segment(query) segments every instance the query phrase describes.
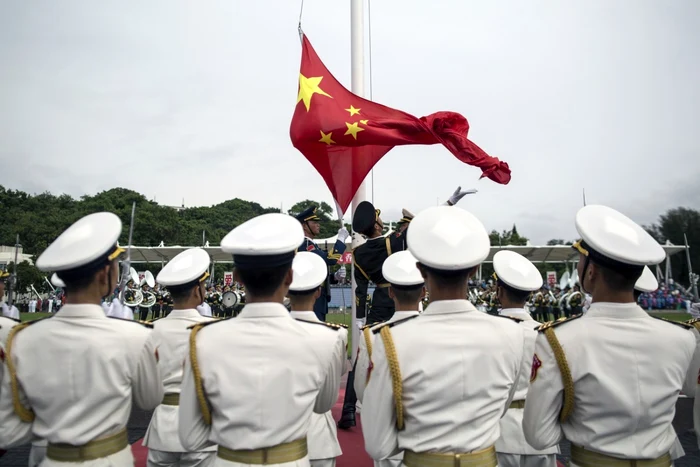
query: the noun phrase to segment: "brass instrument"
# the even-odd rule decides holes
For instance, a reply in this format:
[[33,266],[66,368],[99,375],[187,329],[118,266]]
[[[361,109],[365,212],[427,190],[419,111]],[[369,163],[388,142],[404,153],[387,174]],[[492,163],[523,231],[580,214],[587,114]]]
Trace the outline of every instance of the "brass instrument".
[[[157,298],[155,294],[150,291],[142,291],[143,300],[140,306],[144,308],[149,308],[153,306],[156,302]],[[155,285],[155,281],[154,277],[151,272],[147,270],[145,273],[144,278],[140,284],[142,288],[145,283],[152,289]]]
[[[125,306],[132,307],[136,307],[140,305],[144,299],[143,293],[140,289],[136,288],[131,288],[125,287],[122,293],[123,295],[123,302]],[[134,268],[132,267],[129,272],[129,279],[135,284],[140,284],[138,274]]]

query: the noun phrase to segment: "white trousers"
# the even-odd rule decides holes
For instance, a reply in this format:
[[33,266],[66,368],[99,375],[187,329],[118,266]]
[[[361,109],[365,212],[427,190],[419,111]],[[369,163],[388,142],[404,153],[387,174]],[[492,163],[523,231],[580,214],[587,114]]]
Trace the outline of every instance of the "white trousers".
[[175,466],[182,467],[207,467],[213,464],[216,457],[216,451],[182,452],[168,452],[149,449],[147,461],[147,467],[171,467]]
[[504,453],[497,453],[498,463],[499,467],[557,467],[556,458],[556,454],[531,455],[527,455]]
[[46,456],[47,444],[46,442],[40,443],[32,443],[32,444],[29,456],[28,467],[38,467]]
[[331,458],[327,459],[320,459],[310,460],[310,463],[311,467],[335,467],[336,463],[336,458]]

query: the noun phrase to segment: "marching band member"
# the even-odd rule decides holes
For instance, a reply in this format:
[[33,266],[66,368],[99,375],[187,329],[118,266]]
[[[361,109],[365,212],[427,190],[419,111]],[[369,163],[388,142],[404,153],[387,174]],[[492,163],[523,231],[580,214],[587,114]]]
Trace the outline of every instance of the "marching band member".
[[677,397],[683,386],[695,347],[695,338],[680,326],[652,318],[634,302],[634,287],[645,265],[659,264],[665,257],[664,249],[640,226],[619,212],[605,206],[587,205],[576,214],[576,227],[582,239],[572,246],[580,253],[578,272],[582,288],[593,296],[593,302],[587,313],[541,326],[537,338],[523,425],[526,441],[536,448],[544,448],[558,443],[564,435],[571,443],[571,466],[629,465],[672,466],[670,451],[676,438],[672,425]]
[[523,328],[510,319],[481,313],[466,299],[468,280],[490,253],[489,236],[482,223],[473,215],[461,209],[441,206],[427,209],[413,219],[407,241],[409,250],[414,256],[431,298],[429,306],[418,316],[378,326],[373,330],[372,368],[363,401],[363,433],[366,450],[373,459],[382,461],[404,450],[403,465],[410,467],[437,465],[462,465],[495,467],[497,463],[494,445],[500,435],[499,422],[511,401],[521,371],[528,371],[530,358],[523,359],[524,343]]
[[181,444],[178,437],[178,415],[179,395],[183,374],[183,366],[188,348],[190,332],[187,327],[197,323],[211,321],[204,317],[195,308],[202,302],[205,293],[204,282],[209,275],[210,257],[203,248],[191,248],[180,253],[167,263],[157,276],[158,282],[168,287],[173,298],[174,310],[167,316],[154,322],[151,338],[155,347],[159,349],[159,361],[165,394],[161,403],[154,412],[143,442],[149,449],[147,464],[150,467],[165,466],[206,466],[214,462],[216,449],[212,447],[200,451],[188,452]]
[[246,286],[246,305],[235,319],[223,320],[196,325],[192,330],[180,398],[179,437],[184,449],[195,451],[214,444],[218,445],[217,464],[235,467],[253,464],[281,465],[285,467],[308,466],[307,435],[312,411],[321,414],[329,411],[337,399],[341,373],[336,356],[337,334],[309,332],[309,325],[293,319],[282,304],[293,278],[292,262],[304,235],[300,223],[292,217],[276,212],[256,217],[236,227],[221,242],[222,251],[233,254],[235,279]]
[[19,320],[20,318],[19,311],[14,304],[10,307],[4,302],[2,300],[5,294],[5,280],[11,275],[5,271],[0,270],[0,308],[2,312],[1,316],[15,320]]
[[[394,312],[394,302],[388,295],[388,284],[382,274],[382,267],[385,259],[393,253],[406,250],[407,229],[414,215],[405,209],[402,210],[403,217],[397,224],[396,231],[383,237],[384,224],[380,216],[381,212],[366,200],[357,205],[352,221],[353,231],[366,237],[367,241],[353,250],[354,277],[356,284],[355,294],[357,323],[361,325],[366,324],[374,324],[389,320]],[[356,425],[355,417],[357,397],[354,388],[354,369],[348,377],[341,416],[337,426],[342,429],[348,429]],[[459,186],[445,204],[453,206],[468,194],[476,192],[472,190],[462,191]],[[370,306],[367,291],[371,281],[375,284]]]
[[[417,316],[422,294],[424,289],[424,280],[416,266],[416,258],[408,251],[401,251],[390,256],[385,260],[382,269],[382,274],[390,285],[389,292],[390,297],[394,300],[396,308],[394,314],[386,323],[391,323]],[[375,336],[371,331],[375,326],[367,325],[362,330],[362,337],[359,342],[357,361],[354,376],[354,385],[358,400],[363,401],[364,391],[371,367],[372,352]],[[401,465],[403,454],[399,454],[385,460],[374,460],[375,466],[397,467]]]
[[573,286],[573,290],[567,299],[567,306],[570,311],[570,316],[577,315],[582,313],[585,298],[580,290],[580,286],[577,284]]
[[[288,295],[290,302],[292,318],[304,323],[311,323],[307,326],[309,332],[318,333],[334,333],[338,341],[336,349],[337,367],[341,372],[341,376],[346,372],[347,346],[347,329],[339,325],[329,324],[319,320],[313,309],[314,303],[321,293],[321,289],[326,280],[328,274],[327,265],[319,255],[309,252],[300,252],[295,257],[292,265],[293,273],[293,280],[290,286]],[[321,414],[312,413],[308,435],[308,448],[311,467],[334,467],[336,462],[335,458],[341,455],[342,451],[337,439],[337,432],[331,410]]]
[[[537,335],[535,328],[540,325],[525,309],[525,304],[530,293],[541,289],[543,282],[540,272],[528,259],[515,252],[504,250],[496,253],[493,258],[493,264],[496,276],[498,298],[503,306],[500,314],[514,319],[523,327],[526,345],[525,353],[528,357],[534,354],[534,348]],[[499,467],[556,467],[556,454],[560,452],[557,444],[542,450],[534,449],[525,440],[522,427],[523,409],[525,405],[530,376],[529,372],[521,372],[514,398],[500,423],[501,435],[496,446]]]
[[109,294],[117,283],[119,267],[117,258],[123,250],[116,243],[123,227],[119,218],[112,213],[97,213],[83,217],[61,234],[37,259],[36,268],[45,271],[57,271],[66,285],[66,305],[51,318],[23,323],[14,327],[8,336],[5,359],[9,374],[3,380],[0,389],[0,448],[19,446],[36,438],[47,439],[48,446],[43,466],[100,465],[130,465],[134,462],[125,429],[133,401],[144,410],[154,409],[162,399],[163,391],[157,360],[157,352],[148,341],[150,331],[140,324],[106,317],[99,304],[102,297]]
[[[319,248],[313,239],[317,237],[320,231],[320,223],[321,219],[317,214],[317,206],[310,206],[295,217],[301,224],[303,228],[305,238],[298,248],[298,252],[305,251],[312,252],[320,256],[328,266],[336,265],[340,259],[346,248],[345,241],[349,235],[348,231],[343,227],[338,230],[337,239],[333,247],[327,252]],[[327,269],[327,279],[320,296],[316,301],[314,305],[314,311],[319,319],[324,322],[328,311],[328,303],[330,300],[330,281]],[[342,277],[334,277],[334,282]],[[343,275],[346,269],[342,268],[341,270]]]

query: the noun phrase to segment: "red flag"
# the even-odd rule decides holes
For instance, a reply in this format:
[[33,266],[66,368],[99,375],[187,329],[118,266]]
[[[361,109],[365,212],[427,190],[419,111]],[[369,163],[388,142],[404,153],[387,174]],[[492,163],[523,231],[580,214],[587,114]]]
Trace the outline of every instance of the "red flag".
[[444,111],[435,113],[419,119],[407,113],[366,100],[350,92],[337,81],[319,58],[307,38],[303,36],[302,55],[297,103],[290,127],[290,136],[293,144],[309,161],[322,176],[341,209],[345,212],[360,185],[374,165],[394,146],[417,144],[442,144],[456,157],[463,162],[482,169],[482,176],[502,184],[507,184],[511,177],[508,164],[490,156],[466,137],[470,126],[465,117],[458,113]]

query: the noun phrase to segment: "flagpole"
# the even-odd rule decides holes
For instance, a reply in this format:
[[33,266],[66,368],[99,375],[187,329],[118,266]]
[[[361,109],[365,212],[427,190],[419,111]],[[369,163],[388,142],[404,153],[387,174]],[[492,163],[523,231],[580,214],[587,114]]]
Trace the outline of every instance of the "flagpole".
[[[364,0],[351,0],[351,92],[364,98]],[[351,270],[352,309],[351,320],[352,344],[352,358],[356,357],[359,344],[359,330],[357,326],[357,312],[355,296],[356,284],[354,273],[355,267],[353,262]],[[352,206],[352,216],[354,217],[355,210],[361,202],[366,200],[366,192],[365,181],[363,181],[356,193],[353,199]]]

